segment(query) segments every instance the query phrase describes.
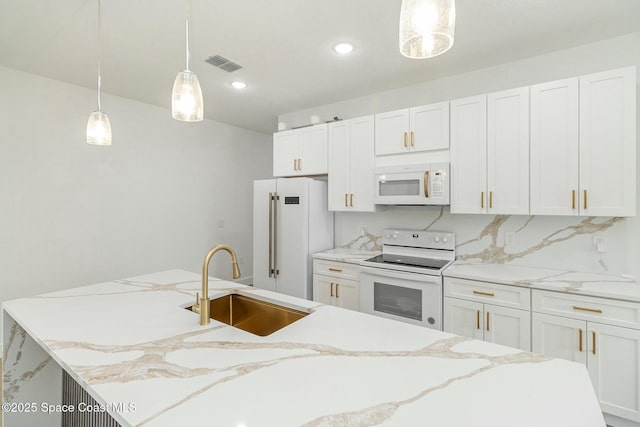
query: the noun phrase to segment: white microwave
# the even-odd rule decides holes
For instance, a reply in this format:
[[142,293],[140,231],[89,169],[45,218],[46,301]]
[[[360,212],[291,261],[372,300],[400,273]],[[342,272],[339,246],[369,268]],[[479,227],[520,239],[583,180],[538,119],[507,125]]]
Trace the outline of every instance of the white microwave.
[[375,179],[375,203],[383,205],[450,205],[450,166],[447,162],[387,167],[379,167],[374,169]]

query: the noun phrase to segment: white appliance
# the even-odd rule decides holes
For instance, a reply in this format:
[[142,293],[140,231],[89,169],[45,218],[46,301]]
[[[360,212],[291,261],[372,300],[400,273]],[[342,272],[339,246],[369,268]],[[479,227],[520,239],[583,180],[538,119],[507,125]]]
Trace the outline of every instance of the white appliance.
[[450,205],[450,165],[446,162],[425,164],[383,167],[374,168],[375,180],[375,203],[385,205]]
[[309,178],[280,178],[254,181],[253,243],[253,286],[311,300],[312,296],[312,262],[310,254],[333,248],[333,213],[328,211],[327,200],[327,183]]
[[442,271],[455,260],[455,233],[402,229],[388,229],[383,232],[383,254],[360,262],[360,308],[363,312],[439,330],[442,330]]

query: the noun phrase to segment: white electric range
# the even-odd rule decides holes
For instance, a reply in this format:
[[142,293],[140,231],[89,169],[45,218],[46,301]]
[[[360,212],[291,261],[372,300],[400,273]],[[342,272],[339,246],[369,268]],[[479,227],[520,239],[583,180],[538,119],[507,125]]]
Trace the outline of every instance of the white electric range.
[[361,262],[360,289],[360,310],[367,313],[440,330],[442,329],[442,271],[455,260],[455,233],[400,229],[386,229],[383,233],[383,249],[382,254]]

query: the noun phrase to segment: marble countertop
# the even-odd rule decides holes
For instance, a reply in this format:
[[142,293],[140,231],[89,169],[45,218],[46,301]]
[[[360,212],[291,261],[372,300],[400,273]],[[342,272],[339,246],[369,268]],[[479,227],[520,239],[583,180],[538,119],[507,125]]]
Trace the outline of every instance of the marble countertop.
[[453,277],[527,287],[538,289],[572,293],[582,295],[610,298],[628,301],[640,302],[640,284],[632,278],[620,275],[581,272],[521,266],[505,264],[473,263],[456,261],[443,272],[445,277]]
[[382,251],[357,250],[346,248],[335,248],[327,251],[316,253],[311,256],[315,259],[319,259],[342,262],[353,264],[360,264],[360,262],[369,258],[379,255]]
[[[101,403],[135,401],[136,411],[111,413],[124,426],[172,426],[190,424],[230,426],[393,426],[426,425],[442,427],[526,426],[604,427],[604,421],[585,367],[581,364],[550,358],[476,340],[215,279],[210,280],[211,298],[222,295],[232,290],[312,311],[310,315],[264,338],[212,320],[210,325],[200,326],[196,314],[182,308],[194,303],[194,294],[201,288],[199,274],[174,270],[5,302],[2,308],[52,357]],[[5,369],[4,382],[19,388],[21,383]],[[5,348],[20,345],[5,338]]]

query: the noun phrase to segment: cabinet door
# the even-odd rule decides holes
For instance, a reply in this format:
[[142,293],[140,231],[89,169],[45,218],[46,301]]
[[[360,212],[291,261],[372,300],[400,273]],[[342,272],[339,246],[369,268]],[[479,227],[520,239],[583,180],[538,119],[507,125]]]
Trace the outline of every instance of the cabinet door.
[[527,351],[531,351],[531,339],[530,332],[531,322],[530,311],[521,310],[486,304],[484,306],[484,339],[485,341],[520,349]]
[[483,304],[469,301],[452,298],[444,298],[444,331],[481,340],[483,339],[483,330],[484,326],[483,311]]
[[296,162],[299,157],[299,133],[295,130],[274,133],[273,138],[273,175],[277,177],[282,176],[292,176],[298,174],[297,170]]
[[636,421],[640,421],[640,330],[631,329],[588,322],[587,327],[588,346],[587,351],[587,365],[591,380],[603,411],[610,414]]
[[487,118],[486,101],[486,95],[451,101],[451,204],[450,209],[452,213],[486,213],[486,179],[487,143],[486,122]]
[[336,305],[340,307],[357,311],[359,310],[359,281],[341,279],[336,282],[334,291]]
[[402,153],[409,151],[409,109],[404,109],[375,115],[375,156]]
[[591,216],[634,216],[636,206],[636,67],[627,68],[580,77],[580,162],[580,200],[581,214]]
[[351,194],[349,198],[349,209],[353,211],[366,211],[370,212],[374,211],[375,206],[373,201],[374,197],[374,176],[373,172],[374,164],[374,116],[368,116],[351,120],[350,127],[350,180]]
[[300,134],[300,159],[298,165],[300,174],[307,175],[327,174],[327,158],[328,152],[327,127],[326,123],[305,128],[299,130]]
[[530,214],[535,215],[574,215],[578,214],[578,116],[578,79],[574,78],[531,86],[531,157]]
[[423,151],[449,149],[449,102],[435,104],[412,108],[410,110],[410,151]]
[[[349,210],[348,205],[350,189],[350,156],[351,150],[350,121],[342,121],[329,124],[328,129],[328,209],[331,211],[342,211]],[[373,183],[373,178],[370,174],[369,179]]]
[[577,362],[585,364],[586,360],[587,347],[586,336],[587,331],[585,321],[563,317],[536,313],[532,313],[532,352],[549,356]]
[[489,213],[502,214],[529,214],[529,87],[525,87],[491,94],[488,95],[487,156],[487,186],[489,193]]
[[334,293],[335,279],[328,276],[313,274],[313,301],[329,305],[334,305]]

